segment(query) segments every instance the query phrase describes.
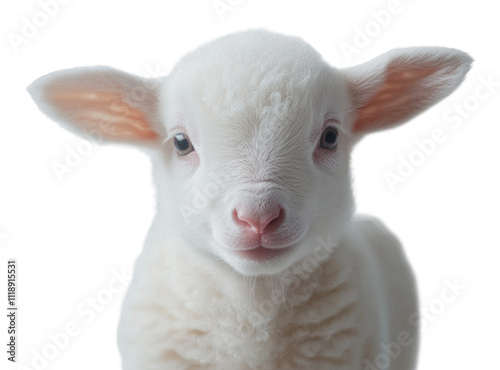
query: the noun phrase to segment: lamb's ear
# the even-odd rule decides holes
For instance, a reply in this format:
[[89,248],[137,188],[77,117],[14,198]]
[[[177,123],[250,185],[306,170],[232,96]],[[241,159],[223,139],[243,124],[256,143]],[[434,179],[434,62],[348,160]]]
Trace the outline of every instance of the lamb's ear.
[[105,140],[146,144],[159,139],[161,128],[157,121],[158,96],[159,84],[155,79],[142,78],[108,67],[83,67],[59,71],[48,74],[34,81],[28,88],[30,94],[43,112],[69,130],[78,134],[96,136]]
[[364,64],[342,70],[347,90],[351,98],[355,116],[352,131],[361,134],[392,127],[408,120],[439,101],[455,90],[463,80],[471,65],[472,59],[469,55],[459,50],[439,47],[419,47],[411,48],[394,49]]

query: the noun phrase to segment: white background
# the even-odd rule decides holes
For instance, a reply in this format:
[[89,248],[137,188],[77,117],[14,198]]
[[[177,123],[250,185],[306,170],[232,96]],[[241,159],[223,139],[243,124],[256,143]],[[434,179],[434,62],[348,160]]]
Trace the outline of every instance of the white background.
[[[34,35],[16,48],[9,40],[13,33],[22,37],[23,19],[44,21],[40,2],[28,0],[1,5],[0,18],[2,28],[0,97],[2,117],[0,128],[0,280],[6,279],[6,262],[9,257],[18,259],[19,358],[25,369],[30,369],[35,351],[41,353],[51,342],[49,335],[61,332],[72,322],[80,330],[41,369],[119,369],[120,361],[116,343],[116,330],[124,289],[110,297],[105,292],[115,273],[130,268],[139,252],[153,214],[153,192],[148,159],[141,152],[122,146],[93,147],[80,163],[59,181],[52,167],[54,162],[65,163],[68,152],[80,146],[81,140],[63,130],[39,112],[24,88],[36,78],[51,71],[85,65],[107,64],[142,76],[166,75],[178,58],[204,42],[227,33],[257,27],[300,36],[320,51],[326,60],[339,68],[364,62],[394,47],[439,45],[462,49],[474,56],[474,66],[463,85],[449,98],[400,128],[375,134],[362,141],[352,156],[359,212],[378,216],[401,238],[417,277],[422,309],[428,313],[420,351],[420,369],[489,369],[497,367],[499,320],[499,195],[500,123],[498,118],[500,66],[498,13],[487,0],[469,2],[420,0],[401,0],[395,14],[377,29],[375,15],[389,8],[390,1],[227,1],[235,5],[220,18],[211,1],[120,1],[72,0],[61,6]],[[397,174],[401,158],[408,160],[417,147],[415,140],[429,139],[435,127],[444,129],[447,138],[392,190],[384,176],[387,171]],[[76,309],[95,296],[112,300],[92,317],[79,315]],[[456,280],[467,287],[450,303],[444,303],[440,297],[447,284]],[[1,369],[6,363],[6,300],[1,298]],[[348,56],[342,50],[342,42],[355,46],[354,40],[360,29],[372,33],[356,53]],[[459,128],[453,128],[444,116],[467,103],[466,115]],[[496,81],[488,98],[474,98],[481,79]]]

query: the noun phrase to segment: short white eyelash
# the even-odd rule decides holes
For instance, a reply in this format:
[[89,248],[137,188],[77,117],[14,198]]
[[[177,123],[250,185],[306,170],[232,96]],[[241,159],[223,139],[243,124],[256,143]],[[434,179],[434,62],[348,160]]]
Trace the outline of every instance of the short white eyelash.
[[336,124],[331,125],[334,127],[339,131],[345,135],[350,138],[354,136],[353,135],[341,125],[336,123]]

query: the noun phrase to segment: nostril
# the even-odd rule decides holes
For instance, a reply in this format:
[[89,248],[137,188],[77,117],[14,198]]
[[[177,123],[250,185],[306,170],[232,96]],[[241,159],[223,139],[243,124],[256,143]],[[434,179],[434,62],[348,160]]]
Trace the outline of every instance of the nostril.
[[260,233],[260,221],[256,218],[252,217],[249,215],[243,212],[237,213],[239,212],[235,209],[233,212],[233,218],[237,225],[244,228],[248,228],[252,230],[252,231],[256,233]]
[[260,232],[271,232],[275,230],[282,224],[285,217],[284,209],[280,207],[277,211],[278,212],[268,218],[267,222],[263,223],[262,224],[262,231]]
[[285,213],[283,207],[278,207],[272,212],[261,215],[254,215],[247,213],[243,211],[233,210],[233,219],[238,226],[249,229],[253,232],[261,234],[271,232],[277,229],[282,223],[285,217]]

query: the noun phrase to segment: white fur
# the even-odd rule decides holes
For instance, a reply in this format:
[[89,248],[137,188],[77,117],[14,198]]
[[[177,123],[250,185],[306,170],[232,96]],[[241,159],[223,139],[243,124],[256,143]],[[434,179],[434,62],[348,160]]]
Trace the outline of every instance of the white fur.
[[[90,132],[112,141],[135,143],[151,154],[157,191],[157,214],[135,268],[134,278],[124,304],[119,331],[119,345],[125,370],[179,369],[364,369],[381,351],[380,344],[394,342],[405,331],[414,342],[389,364],[392,370],[413,369],[416,362],[417,330],[408,320],[417,309],[415,286],[410,268],[396,239],[377,220],[353,218],[354,201],[352,195],[349,160],[352,147],[367,132],[399,125],[448,95],[461,83],[472,62],[468,55],[455,49],[419,48],[396,49],[360,66],[342,70],[333,69],[308,44],[297,38],[256,30],[225,36],[201,47],[181,59],[169,76],[159,79],[144,79],[104,67],[88,67],[51,73],[34,82],[28,90],[46,114],[84,135]],[[261,237],[259,244],[270,249],[290,247],[287,253],[261,262],[243,259],[237,250],[252,243],[243,237],[242,226],[235,221],[235,210],[255,215],[271,214],[279,205],[286,215],[277,229]],[[339,141],[335,150],[329,151],[317,145],[326,124],[339,128]],[[177,155],[173,145],[174,134],[181,132],[189,136],[196,150],[183,158]]]

